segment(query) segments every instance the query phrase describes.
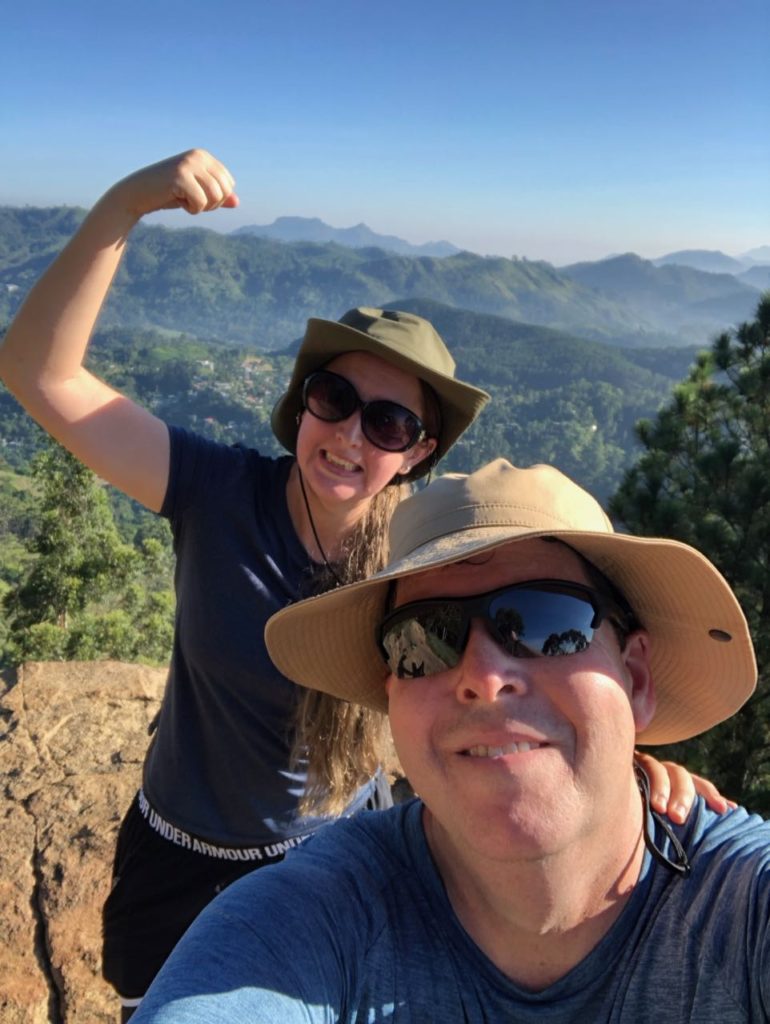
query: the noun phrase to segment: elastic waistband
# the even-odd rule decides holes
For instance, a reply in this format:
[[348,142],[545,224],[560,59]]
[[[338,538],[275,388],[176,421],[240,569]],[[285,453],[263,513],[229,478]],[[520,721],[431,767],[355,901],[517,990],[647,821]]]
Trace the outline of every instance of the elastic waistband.
[[259,846],[242,847],[223,844],[214,844],[182,829],[165,820],[150,803],[141,788],[136,796],[139,810],[148,825],[162,838],[169,842],[198,854],[216,859],[234,861],[251,861],[262,863],[282,858],[288,850],[297,847],[313,833],[308,832],[301,835]]

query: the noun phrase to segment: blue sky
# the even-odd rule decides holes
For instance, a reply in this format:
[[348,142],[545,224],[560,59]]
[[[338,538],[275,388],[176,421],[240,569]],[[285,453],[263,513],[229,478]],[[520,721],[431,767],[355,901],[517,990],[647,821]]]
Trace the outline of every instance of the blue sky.
[[[172,1],[15,0],[0,18],[0,204],[90,204],[115,180],[134,168],[195,145],[209,148],[232,169],[242,204],[238,211],[221,211],[202,222],[220,230],[288,215],[317,216],[340,228],[363,221],[373,229],[419,242],[443,238],[478,252],[543,258],[558,264],[631,250],[649,258],[681,248],[721,249],[733,255],[770,242],[770,0],[468,0],[393,0],[380,6],[345,0],[232,0],[228,5]],[[190,223],[177,213],[157,216],[172,224]]]

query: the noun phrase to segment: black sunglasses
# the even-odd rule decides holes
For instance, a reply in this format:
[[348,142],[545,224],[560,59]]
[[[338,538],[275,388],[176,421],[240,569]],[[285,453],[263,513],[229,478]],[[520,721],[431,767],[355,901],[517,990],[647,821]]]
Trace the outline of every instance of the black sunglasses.
[[621,632],[628,629],[633,618],[630,608],[624,608],[593,588],[568,581],[545,579],[511,585],[479,595],[422,600],[399,607],[387,616],[379,627],[379,646],[391,672],[399,678],[414,678],[438,674],[456,666],[459,662],[467,644],[472,618],[482,619],[491,637],[511,656],[518,658],[549,657],[577,654],[587,649],[603,620],[611,621]]
[[420,419],[406,407],[389,400],[362,401],[352,384],[345,378],[328,370],[319,370],[309,375],[303,383],[302,394],[303,406],[315,417],[325,422],[338,422],[348,419],[356,410],[361,409],[361,428],[364,435],[375,447],[390,452],[405,452],[426,437],[426,431]]

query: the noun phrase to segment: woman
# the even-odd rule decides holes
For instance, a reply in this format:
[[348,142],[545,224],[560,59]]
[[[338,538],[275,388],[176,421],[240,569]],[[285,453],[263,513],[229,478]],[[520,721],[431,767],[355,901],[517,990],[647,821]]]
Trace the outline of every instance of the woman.
[[[39,423],[97,474],[170,521],[175,542],[177,607],[172,663],[160,718],[144,767],[143,786],[120,828],[113,885],[104,916],[104,974],[121,996],[126,1021],[175,943],[203,906],[237,876],[280,858],[325,819],[305,811],[319,804],[338,814],[387,803],[388,793],[376,771],[380,753],[378,716],[326,698],[298,710],[299,689],[275,670],[264,647],[263,626],[272,612],[315,590],[369,575],[382,564],[387,522],[407,483],[426,474],[482,409],[489,396],[454,378],[454,362],[431,324],[410,314],[356,309],[337,322],[310,320],[287,391],[275,408],[272,423],[277,437],[292,455],[273,460],[248,449],[218,445],[166,424],[89,373],[83,366],[86,347],[132,228],[146,213],[180,207],[193,214],[238,204],[230,172],[206,151],[194,150],[147,167],[120,181],[105,194],[27,298],[0,348],[0,373],[10,389]],[[311,743],[311,788],[302,754],[291,755],[297,713]],[[672,768],[673,804],[690,800],[693,787],[686,773]],[[664,808],[669,782],[662,768],[652,776]]]

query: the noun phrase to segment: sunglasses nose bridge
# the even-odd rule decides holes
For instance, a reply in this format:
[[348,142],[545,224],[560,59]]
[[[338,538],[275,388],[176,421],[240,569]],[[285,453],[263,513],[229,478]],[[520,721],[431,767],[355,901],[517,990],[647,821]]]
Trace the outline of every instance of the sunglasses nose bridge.
[[529,668],[526,662],[512,657],[504,651],[491,619],[484,615],[473,615],[469,621],[457,685],[457,698],[464,703],[475,701],[491,703],[504,697],[523,695],[529,687]]

